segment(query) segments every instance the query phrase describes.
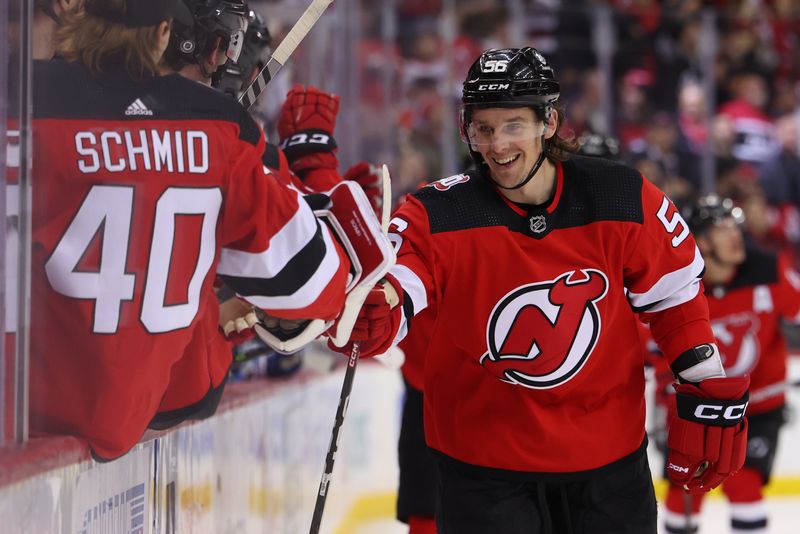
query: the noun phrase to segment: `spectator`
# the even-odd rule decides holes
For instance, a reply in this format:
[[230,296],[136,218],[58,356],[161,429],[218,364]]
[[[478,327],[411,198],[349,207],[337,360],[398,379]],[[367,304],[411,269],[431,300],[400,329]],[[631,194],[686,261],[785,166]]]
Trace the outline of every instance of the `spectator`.
[[718,113],[731,121],[734,137],[731,152],[732,156],[740,161],[748,163],[762,163],[775,153],[776,148],[774,126],[772,119],[765,113],[770,99],[766,82],[763,76],[753,71],[744,71],[736,74],[732,77],[729,86],[731,90],[732,98],[719,107]]
[[759,169],[759,180],[769,203],[775,206],[791,205],[800,209],[800,137],[798,133],[800,117],[797,113],[793,113],[777,118],[775,132],[779,150],[766,159]]

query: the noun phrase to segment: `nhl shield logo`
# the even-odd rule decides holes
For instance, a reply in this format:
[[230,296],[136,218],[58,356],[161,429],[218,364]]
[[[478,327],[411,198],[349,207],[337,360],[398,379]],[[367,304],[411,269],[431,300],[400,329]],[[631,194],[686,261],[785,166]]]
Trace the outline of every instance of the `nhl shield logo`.
[[541,233],[545,231],[547,227],[546,218],[542,215],[536,215],[531,217],[529,222],[531,231],[537,234]]

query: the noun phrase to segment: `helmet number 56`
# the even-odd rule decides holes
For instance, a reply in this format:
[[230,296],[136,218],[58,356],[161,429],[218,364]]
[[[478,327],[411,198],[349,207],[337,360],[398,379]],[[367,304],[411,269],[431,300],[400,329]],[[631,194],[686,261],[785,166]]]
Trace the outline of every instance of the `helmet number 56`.
[[506,72],[508,65],[508,60],[489,60],[484,63],[483,68],[483,72]]

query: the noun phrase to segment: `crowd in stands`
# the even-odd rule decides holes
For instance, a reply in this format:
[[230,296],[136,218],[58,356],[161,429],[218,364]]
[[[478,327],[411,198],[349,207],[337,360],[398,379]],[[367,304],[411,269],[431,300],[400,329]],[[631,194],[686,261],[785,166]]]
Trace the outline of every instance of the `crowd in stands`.
[[[570,128],[576,138],[589,131],[618,137],[622,160],[638,168],[681,206],[712,190],[734,199],[745,211],[749,235],[766,245],[794,253],[800,245],[800,137],[800,38],[800,4],[789,0],[621,0],[601,1],[525,0],[501,2],[474,0],[451,2],[428,0],[397,3],[396,13],[397,36],[390,58],[380,32],[381,3],[362,2],[364,27],[360,61],[362,106],[359,125],[364,130],[362,148],[368,147],[374,132],[386,127],[386,109],[392,109],[391,122],[397,131],[393,175],[396,200],[426,179],[443,175],[442,146],[447,140],[445,126],[454,122],[448,111],[458,112],[459,83],[471,60],[481,50],[492,47],[531,45],[542,51],[553,63],[562,87],[561,101],[566,105]],[[608,8],[611,32],[611,97],[603,101],[603,74],[597,37],[600,9]],[[399,94],[390,96],[381,91],[382,69],[390,68]],[[456,35],[451,41],[447,39],[446,21],[455,21]],[[463,145],[455,138],[459,157],[466,155]]]

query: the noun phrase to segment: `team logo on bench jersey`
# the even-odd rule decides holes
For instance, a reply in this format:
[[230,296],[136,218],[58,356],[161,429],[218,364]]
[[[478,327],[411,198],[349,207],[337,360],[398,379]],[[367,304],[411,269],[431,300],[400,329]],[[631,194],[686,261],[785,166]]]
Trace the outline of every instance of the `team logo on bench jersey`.
[[722,360],[727,376],[741,376],[752,371],[755,367],[759,360],[760,346],[757,334],[760,327],[760,320],[754,313],[738,313],[711,322],[712,331],[716,339]]
[[608,279],[603,272],[592,269],[564,273],[554,280],[522,286],[508,293],[495,307],[490,317],[487,334],[488,352],[481,357],[481,364],[503,381],[535,389],[545,389],[557,386],[571,379],[584,365],[595,346],[601,330],[601,320],[597,304],[608,292]]

